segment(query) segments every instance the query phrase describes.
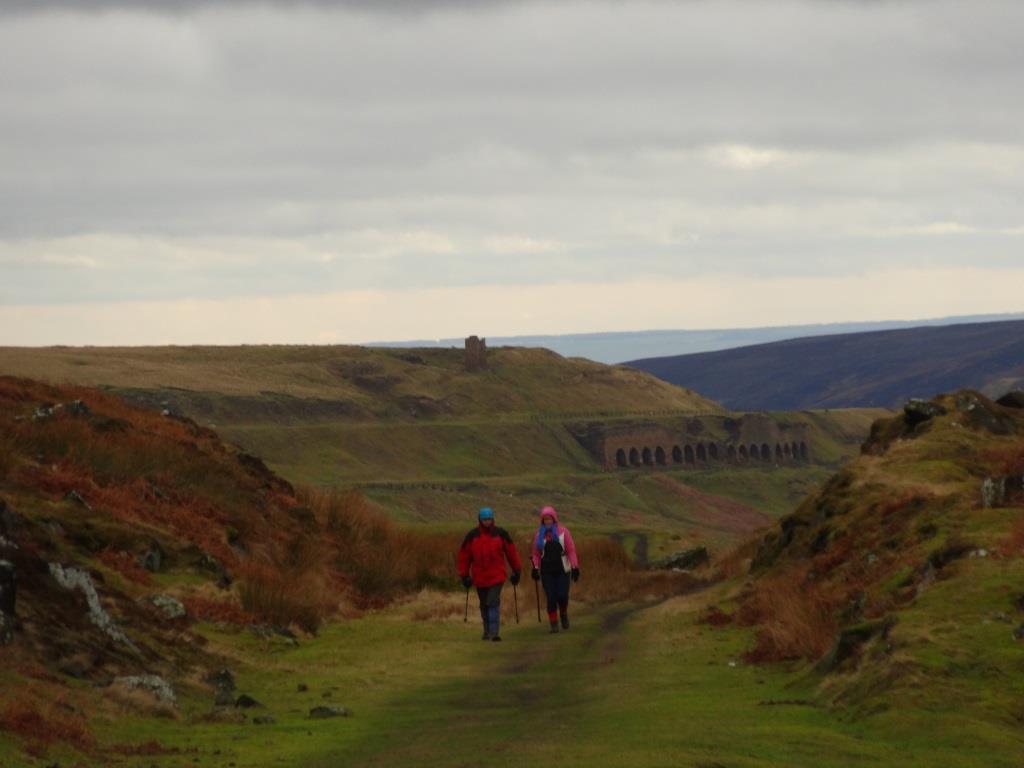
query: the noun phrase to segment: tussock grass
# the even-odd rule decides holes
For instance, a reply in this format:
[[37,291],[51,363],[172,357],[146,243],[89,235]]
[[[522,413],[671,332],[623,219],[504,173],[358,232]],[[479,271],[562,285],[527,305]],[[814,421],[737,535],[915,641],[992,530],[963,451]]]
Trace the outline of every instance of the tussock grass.
[[447,586],[454,582],[456,570],[456,554],[462,539],[458,535],[416,531],[401,527],[357,492],[306,489],[299,492],[300,502],[311,510],[324,533],[324,540],[330,551],[331,563],[349,582],[364,602],[371,604],[382,604],[401,594],[415,591],[430,586]]

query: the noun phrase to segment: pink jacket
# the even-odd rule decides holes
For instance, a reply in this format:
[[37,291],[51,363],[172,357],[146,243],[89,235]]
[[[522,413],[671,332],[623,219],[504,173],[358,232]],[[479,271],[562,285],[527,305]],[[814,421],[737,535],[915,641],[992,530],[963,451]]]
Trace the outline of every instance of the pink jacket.
[[[559,541],[563,549],[562,561],[564,570],[568,573],[571,569],[579,567],[576,549],[571,535],[568,529],[559,523],[556,510],[549,506],[542,509],[540,515],[541,520],[546,516],[551,516],[554,521],[554,528]],[[538,528],[531,547],[531,561],[534,568],[539,568],[543,551],[543,542],[538,547],[538,539],[542,528]]]

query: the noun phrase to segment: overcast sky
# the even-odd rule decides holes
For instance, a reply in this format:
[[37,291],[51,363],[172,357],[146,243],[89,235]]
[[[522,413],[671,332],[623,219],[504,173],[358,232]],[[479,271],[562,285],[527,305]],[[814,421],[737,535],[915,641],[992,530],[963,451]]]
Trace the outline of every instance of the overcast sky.
[[0,343],[323,342],[530,333],[745,326],[1024,311],[1024,3],[860,0],[617,2],[248,2],[244,0],[5,0],[0,9]]

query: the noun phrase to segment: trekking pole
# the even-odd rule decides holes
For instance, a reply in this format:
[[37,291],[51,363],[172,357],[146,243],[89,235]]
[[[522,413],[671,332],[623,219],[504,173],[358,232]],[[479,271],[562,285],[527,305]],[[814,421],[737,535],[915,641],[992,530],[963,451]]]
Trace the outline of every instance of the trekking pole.
[[469,594],[469,588],[466,588],[466,599],[465,604],[464,623],[468,623],[468,616]]
[[538,623],[541,623],[540,599],[539,598],[539,587],[537,581],[534,581],[535,587],[537,614]]
[[517,585],[513,584],[514,597],[515,615],[516,624],[518,625],[520,622],[519,617],[518,604],[517,589]]

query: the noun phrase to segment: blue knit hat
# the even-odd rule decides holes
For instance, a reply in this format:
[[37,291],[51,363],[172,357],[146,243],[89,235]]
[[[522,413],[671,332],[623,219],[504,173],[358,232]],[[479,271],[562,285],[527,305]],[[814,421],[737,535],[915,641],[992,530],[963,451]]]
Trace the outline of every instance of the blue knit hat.
[[482,521],[485,520],[494,520],[494,513],[492,509],[488,507],[484,507],[479,510],[478,516],[478,520]]

